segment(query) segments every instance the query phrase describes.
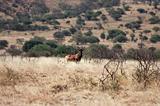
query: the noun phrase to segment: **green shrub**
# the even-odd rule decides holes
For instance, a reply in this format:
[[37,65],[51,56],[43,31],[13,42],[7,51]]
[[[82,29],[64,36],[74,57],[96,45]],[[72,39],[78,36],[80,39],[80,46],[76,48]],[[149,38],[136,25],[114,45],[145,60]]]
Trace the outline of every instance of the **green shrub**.
[[59,39],[63,39],[65,35],[61,32],[59,30],[57,33],[56,31],[53,35],[54,38]]
[[117,8],[117,12],[123,15],[125,14],[125,11],[121,8]]
[[39,44],[37,45],[36,45],[29,50],[28,53],[29,56],[34,57],[46,56],[47,57],[52,55],[53,53],[53,49],[49,46],[45,44]]
[[122,50],[123,49],[121,45],[120,44],[117,44],[113,45],[112,49],[115,50]]
[[160,22],[160,18],[158,16],[154,16],[149,19],[151,25],[152,24],[159,24]]
[[103,13],[100,11],[95,12],[91,11],[89,11],[85,13],[85,18],[88,20],[97,20],[97,17],[101,15]]
[[57,21],[55,20],[51,20],[47,22],[51,25],[56,25],[54,26],[59,25],[61,24]]
[[70,34],[73,34],[77,32],[77,29],[73,27],[68,30],[72,33]]
[[46,39],[44,37],[34,36],[34,37],[29,40],[35,41],[37,41],[44,42]]
[[55,49],[55,51],[54,55],[57,56],[63,57],[68,54],[75,54],[76,50],[77,49],[71,46],[61,45],[59,46]]
[[93,34],[91,30],[87,31],[89,32],[84,33],[85,36],[92,36]]
[[156,58],[159,59],[160,59],[160,49],[159,49],[155,51]]
[[139,22],[138,21],[135,21],[125,24],[126,27],[130,29],[139,29],[141,26]]
[[32,7],[30,8],[31,14],[36,16],[37,15],[41,15],[49,12],[49,8],[47,7],[45,2],[43,1],[45,0],[37,0],[33,2],[32,3]]
[[82,43],[80,44],[92,43],[96,43],[100,42],[99,38],[95,36],[90,36],[82,35],[82,33],[78,33],[74,35],[73,38],[73,42],[74,40],[77,44]]
[[135,39],[135,34],[133,33],[129,36],[131,37],[131,41],[134,41]]
[[111,29],[113,30],[109,30],[108,33],[107,39],[112,39],[116,37],[117,36],[121,36],[119,35],[126,36],[125,32],[122,31],[118,29]]
[[126,54],[126,58],[130,59],[134,59],[136,54],[137,50],[133,48],[131,48],[127,50]]
[[127,5],[123,4],[123,7],[125,11],[129,11],[130,9],[129,5]]
[[148,37],[146,36],[142,36],[142,40],[148,40]]
[[120,36],[116,36],[114,40],[114,42],[118,42],[123,43],[127,41],[128,40],[126,36],[122,35],[118,35]]
[[23,13],[21,12],[17,12],[16,15],[17,16],[13,19],[18,21],[18,23],[23,23],[25,25],[32,24],[31,18],[29,14],[27,12]]
[[85,49],[84,54],[85,58],[99,58],[100,59],[109,58],[111,54],[110,55],[110,51],[109,48],[105,45],[97,44],[93,44],[91,45],[87,48]]
[[153,26],[153,30],[156,32],[160,31],[160,27],[155,26],[154,28]]
[[65,36],[71,36],[71,32],[67,30],[62,30],[62,34]]
[[3,48],[8,47],[8,41],[6,40],[0,40],[0,49],[5,49]]
[[151,30],[145,30],[142,32],[147,33],[151,33]]
[[140,8],[136,10],[140,13],[146,13],[145,9],[141,8]]
[[117,10],[113,9],[112,9],[108,11],[110,16],[114,19],[116,20],[120,20],[118,19],[121,18],[123,14],[125,14],[124,10],[119,8]]
[[6,50],[11,56],[18,56],[22,54],[22,50],[20,49],[14,48],[10,48]]
[[150,39],[151,42],[154,43],[160,42],[160,35],[152,35]]
[[38,40],[28,40],[30,41],[26,41],[23,46],[23,48],[22,46],[23,51],[27,52],[33,47],[36,45],[43,44],[43,42]]
[[76,21],[76,24],[81,26],[85,25],[85,20],[84,20],[80,17],[78,17]]
[[105,33],[101,33],[100,37],[102,37],[100,38],[104,40],[106,37]]
[[56,48],[58,46],[56,41],[51,40],[47,40],[46,42],[45,40],[45,44],[51,47],[52,48]]
[[80,42],[83,44],[88,43],[97,43],[101,41],[95,36],[83,36]]

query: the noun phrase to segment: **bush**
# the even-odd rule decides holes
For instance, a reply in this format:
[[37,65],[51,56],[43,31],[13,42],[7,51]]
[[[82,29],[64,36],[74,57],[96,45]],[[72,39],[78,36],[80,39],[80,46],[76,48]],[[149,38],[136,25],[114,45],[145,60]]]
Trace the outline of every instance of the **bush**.
[[20,49],[14,48],[10,48],[6,50],[11,56],[18,56],[22,54],[22,50]]
[[5,49],[3,48],[8,47],[8,41],[6,40],[0,40],[0,49]]
[[139,29],[141,26],[139,22],[138,21],[135,21],[125,24],[126,27],[130,29]]
[[102,37],[100,38],[104,40],[106,37],[105,33],[101,33],[100,37]]
[[116,44],[111,48],[114,50],[122,50],[122,46],[120,44]]
[[52,55],[53,53],[53,49],[49,46],[45,44],[39,44],[37,45],[36,45],[29,50],[28,53],[29,56],[34,57],[46,56],[47,57]]
[[87,31],[89,32],[84,33],[85,36],[92,36],[93,34],[91,30]]
[[56,32],[53,34],[54,38],[59,39],[63,39],[65,35],[61,32],[59,31],[60,32]]
[[44,42],[46,39],[44,37],[34,36],[34,37],[29,40],[35,41],[37,41]]
[[120,36],[116,36],[114,40],[114,42],[118,42],[123,43],[127,41],[128,40],[126,36],[122,35],[118,35]]
[[146,13],[145,9],[141,8],[140,8],[136,10],[140,13]]
[[88,43],[97,43],[101,41],[95,36],[83,36],[80,42],[83,44]]
[[45,40],[45,44],[51,47],[52,48],[56,48],[58,46],[56,41],[51,40],[47,40],[46,42]]
[[151,30],[145,30],[142,32],[147,33],[151,33]]
[[33,15],[41,15],[49,12],[49,8],[47,7],[45,2],[42,0],[37,0],[39,1],[35,1],[32,3],[32,7],[30,8],[32,16]]
[[43,44],[43,42],[38,40],[29,40],[31,41],[26,41],[23,46],[23,48],[22,46],[23,51],[27,52],[33,47],[40,44]]
[[134,59],[136,54],[137,50],[133,48],[131,48],[127,50],[126,54],[126,58],[130,59]]
[[77,30],[77,29],[72,27],[73,28],[71,28],[68,30],[72,33],[70,34],[73,34],[78,31]]
[[159,59],[160,59],[160,49],[159,49],[155,51],[156,58]]
[[57,56],[63,57],[67,55],[68,54],[75,54],[76,50],[77,49],[71,46],[62,45],[58,46],[55,50],[55,51],[54,55]]
[[103,13],[100,11],[95,12],[91,11],[89,11],[85,13],[85,18],[88,20],[97,20],[97,17],[101,15]]
[[131,37],[131,41],[134,41],[135,39],[135,34],[133,33],[129,36]]
[[129,11],[130,9],[129,5],[125,5],[124,3],[123,7],[125,11]]
[[97,44],[93,44],[91,45],[87,48],[85,49],[84,54],[85,58],[96,58],[100,59],[109,58],[111,57],[110,54],[111,56],[110,51],[106,45]]
[[50,24],[56,26],[56,25],[60,25],[61,24],[57,21],[55,20],[51,20],[47,22]]
[[108,33],[107,39],[112,39],[118,36],[123,35],[121,36],[126,36],[125,32],[122,31],[118,29],[111,29],[113,30],[109,30]]
[[150,39],[151,42],[154,43],[160,42],[160,35],[152,35]]
[[142,36],[142,40],[148,40],[148,37],[146,36]]
[[84,20],[80,17],[78,17],[76,21],[76,24],[81,26],[85,25],[85,20]]
[[156,32],[160,31],[160,27],[155,26],[154,28],[153,26],[153,30]]
[[95,36],[90,36],[82,35],[82,33],[78,33],[73,36],[73,39],[77,44],[82,43],[80,44],[93,43],[98,43],[100,41],[99,38],[98,38]]
[[154,16],[149,19],[151,25],[152,24],[159,24],[160,22],[160,18],[158,16]]
[[62,30],[62,34],[65,36],[71,36],[71,32],[67,30]]
[[120,20],[118,19],[121,18],[123,14],[125,14],[124,10],[119,8],[117,10],[113,9],[112,9],[108,11],[110,16],[114,19],[116,20]]

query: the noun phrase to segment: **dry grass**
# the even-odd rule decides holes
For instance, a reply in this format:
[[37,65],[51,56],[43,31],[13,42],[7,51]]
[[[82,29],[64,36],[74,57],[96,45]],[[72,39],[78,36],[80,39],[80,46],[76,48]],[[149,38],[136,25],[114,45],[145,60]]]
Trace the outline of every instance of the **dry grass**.
[[41,58],[37,59],[31,58],[30,61],[26,59],[21,60],[18,56],[14,58],[8,57],[6,59],[0,58],[0,97],[1,103],[0,101],[0,106],[59,106],[122,106],[120,105],[129,106],[134,106],[136,105],[141,106],[160,105],[160,96],[158,92],[158,88],[154,87],[150,88],[146,90],[140,90],[136,89],[132,81],[131,75],[133,71],[134,67],[136,63],[133,61],[127,61],[127,62],[124,68],[126,72],[127,78],[120,77],[121,88],[117,93],[111,90],[101,91],[99,84],[99,80],[103,67],[107,60],[105,60],[101,63],[92,63],[94,62],[88,63],[83,60],[79,63],[75,63],[71,62],[67,63],[61,58]]

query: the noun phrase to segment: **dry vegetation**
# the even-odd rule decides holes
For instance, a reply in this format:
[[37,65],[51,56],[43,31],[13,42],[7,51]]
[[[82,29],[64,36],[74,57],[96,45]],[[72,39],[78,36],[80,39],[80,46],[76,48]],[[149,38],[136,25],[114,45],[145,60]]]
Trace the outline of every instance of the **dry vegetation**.
[[73,62],[66,63],[63,58],[44,58],[42,57],[38,59],[30,58],[30,61],[24,57],[23,61],[20,57],[14,57],[13,59],[10,57],[5,58],[1,57],[0,62],[1,66],[0,67],[0,101],[1,99],[0,105],[3,106],[47,106],[67,106],[65,105],[74,106],[107,106],[134,106],[136,105],[141,106],[160,105],[159,88],[153,84],[151,85],[153,86],[146,89],[139,88],[132,80],[132,75],[134,71],[135,67],[138,63],[134,61],[126,61],[124,64],[123,70],[126,76],[124,76],[119,73],[118,76],[120,87],[116,90],[109,88],[105,90],[101,90],[101,84],[99,80],[102,76],[103,68],[105,64],[109,60],[104,60],[103,62],[98,64],[91,61],[90,63],[84,60],[77,64]]

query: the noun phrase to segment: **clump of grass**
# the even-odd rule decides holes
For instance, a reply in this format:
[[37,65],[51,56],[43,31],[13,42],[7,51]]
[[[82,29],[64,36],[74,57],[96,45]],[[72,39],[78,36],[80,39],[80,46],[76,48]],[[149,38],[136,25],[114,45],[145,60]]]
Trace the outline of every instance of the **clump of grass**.
[[18,84],[21,80],[21,78],[19,74],[20,73],[15,72],[15,70],[12,70],[14,69],[7,67],[9,66],[4,65],[6,72],[1,72],[3,73],[3,77],[2,75],[3,78],[0,80],[0,85],[7,86],[14,86]]

